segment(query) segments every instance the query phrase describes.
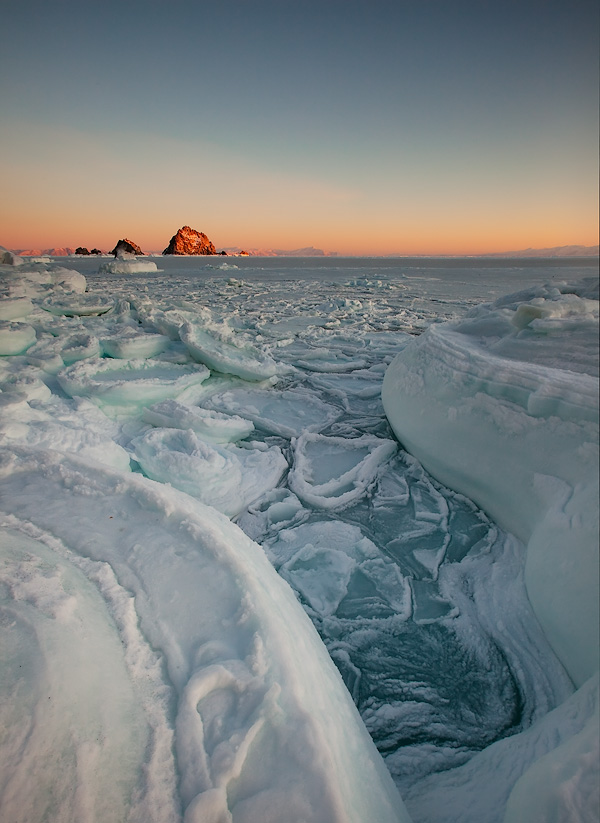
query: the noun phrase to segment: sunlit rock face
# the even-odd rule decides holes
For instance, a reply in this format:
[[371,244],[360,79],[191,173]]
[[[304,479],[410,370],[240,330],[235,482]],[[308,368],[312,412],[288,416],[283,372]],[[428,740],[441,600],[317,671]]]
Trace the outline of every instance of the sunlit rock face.
[[164,255],[172,254],[175,255],[213,255],[217,253],[214,245],[209,239],[205,233],[196,231],[188,226],[184,226],[172,237],[167,247],[163,252]]
[[138,245],[126,238],[119,240],[114,248],[111,252],[116,257],[123,253],[123,252],[135,255],[143,255],[144,253]]

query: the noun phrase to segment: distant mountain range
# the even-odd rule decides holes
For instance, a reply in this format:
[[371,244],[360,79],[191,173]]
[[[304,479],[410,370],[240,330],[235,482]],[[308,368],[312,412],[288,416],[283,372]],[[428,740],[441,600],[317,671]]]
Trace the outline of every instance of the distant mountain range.
[[311,246],[293,250],[287,250],[268,248],[253,248],[243,249],[236,247],[226,248],[227,253],[234,255],[246,254],[250,256],[276,257],[280,256],[293,257],[314,257],[337,256],[338,252],[328,252]]
[[534,249],[530,248],[523,250],[477,255],[483,257],[512,258],[539,257],[590,257],[599,255],[599,245],[592,246],[572,245],[561,246],[548,248]]

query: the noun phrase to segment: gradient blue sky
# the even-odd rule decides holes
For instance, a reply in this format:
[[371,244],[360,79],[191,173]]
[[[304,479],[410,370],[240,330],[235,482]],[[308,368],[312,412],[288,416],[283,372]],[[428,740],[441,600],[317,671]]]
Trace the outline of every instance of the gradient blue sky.
[[147,250],[161,250],[184,223],[207,233],[217,247],[316,247],[354,254],[470,253],[598,242],[598,3],[585,0],[498,2],[455,0],[243,2],[126,2],[83,0],[76,2],[4,2],[1,7],[0,90],[0,161],[1,167],[0,244],[12,248],[86,245],[108,249],[125,234]]

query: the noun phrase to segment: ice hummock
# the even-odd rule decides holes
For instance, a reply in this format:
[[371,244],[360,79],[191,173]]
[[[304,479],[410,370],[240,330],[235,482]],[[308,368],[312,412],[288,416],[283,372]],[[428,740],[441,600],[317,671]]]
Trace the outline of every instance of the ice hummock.
[[[571,286],[562,285],[525,291],[476,308],[458,323],[434,326],[402,351],[388,369],[382,391],[387,417],[401,441],[441,480],[473,498],[527,545],[525,580],[529,599],[546,635],[577,687],[587,683],[598,671],[598,303],[597,281]],[[506,820],[534,819],[541,809],[552,809],[556,819],[590,819],[597,785],[598,715],[590,708],[585,719],[569,733],[556,733],[556,740],[533,757],[508,802]],[[512,758],[518,740],[504,746]],[[495,770],[510,769],[498,759]]]

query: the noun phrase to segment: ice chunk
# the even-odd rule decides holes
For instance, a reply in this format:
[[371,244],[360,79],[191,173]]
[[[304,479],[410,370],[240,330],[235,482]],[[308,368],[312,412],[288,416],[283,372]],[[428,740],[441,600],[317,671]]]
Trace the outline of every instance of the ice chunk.
[[240,448],[232,445],[224,446],[209,443],[199,437],[191,430],[183,431],[170,429],[154,429],[133,440],[131,445],[137,460],[146,474],[153,479],[168,483],[231,517],[236,516],[266,491],[276,486],[287,468],[287,463],[279,448]]
[[294,365],[312,372],[335,373],[339,373],[363,369],[368,365],[366,359],[346,354],[340,351],[336,351],[331,348],[320,348],[316,349],[310,349],[304,353],[303,357],[294,361]]
[[158,268],[155,262],[145,259],[137,259],[134,255],[131,258],[123,256],[124,257],[108,262],[102,263],[99,268],[99,273],[118,274],[122,275],[157,272]]
[[0,247],[0,264],[10,266],[21,266],[24,264],[24,260],[16,254],[8,250],[4,249],[4,247]]
[[33,303],[29,298],[23,297],[5,297],[0,300],[0,320],[3,321],[19,319],[28,316],[33,310]]
[[316,507],[331,509],[349,505],[365,494],[376,478],[379,469],[396,451],[396,444],[392,441],[367,435],[352,439],[337,437],[328,437],[317,434],[306,433],[293,442],[294,463],[288,479],[290,488],[304,501]]
[[359,527],[339,522],[323,521],[304,524],[281,530],[274,539],[267,541],[266,546],[267,552],[282,576],[299,592],[314,612],[322,616],[333,616],[350,589],[355,595],[361,577],[368,579],[372,586],[371,596],[376,595],[397,613],[406,618],[411,612],[410,588],[392,559],[383,555],[371,541],[363,535]]
[[11,355],[21,354],[31,347],[36,341],[36,332],[34,328],[26,323],[18,322],[13,322],[6,320],[0,320],[0,355],[6,356]]
[[27,398],[27,400],[44,401],[48,400],[52,394],[50,389],[37,375],[33,369],[26,369],[19,370],[19,372],[8,375],[0,381],[0,390],[4,393],[15,392]]
[[143,417],[144,421],[156,427],[194,430],[202,439],[212,443],[229,443],[244,439],[255,429],[251,421],[235,415],[223,414],[210,410],[183,404],[175,400],[165,400],[144,410]]
[[260,381],[275,376],[278,371],[277,363],[269,356],[249,345],[238,345],[230,341],[217,337],[215,333],[209,333],[195,324],[185,323],[180,330],[181,339],[187,347],[194,359],[205,364],[216,371],[237,376],[250,381]]
[[111,310],[115,306],[115,301],[109,298],[98,295],[93,295],[80,294],[57,297],[48,297],[41,301],[40,306],[51,314],[67,316],[68,317],[101,315]]
[[197,365],[189,366],[163,363],[156,360],[127,360],[95,358],[79,362],[66,368],[57,375],[58,381],[66,393],[72,397],[79,396],[88,397],[99,403],[114,406],[127,406],[142,407],[164,399],[176,397],[197,389],[209,377],[209,371],[205,367]]
[[165,351],[169,345],[169,338],[159,334],[146,333],[127,327],[116,333],[102,338],[101,343],[104,354],[110,357],[122,359],[130,359],[153,358]]
[[245,388],[238,388],[212,395],[204,402],[204,406],[232,414],[236,413],[251,420],[257,428],[267,432],[285,437],[297,436],[306,431],[319,431],[340,417],[340,411],[333,406],[320,400],[316,394],[305,389],[282,391]]

